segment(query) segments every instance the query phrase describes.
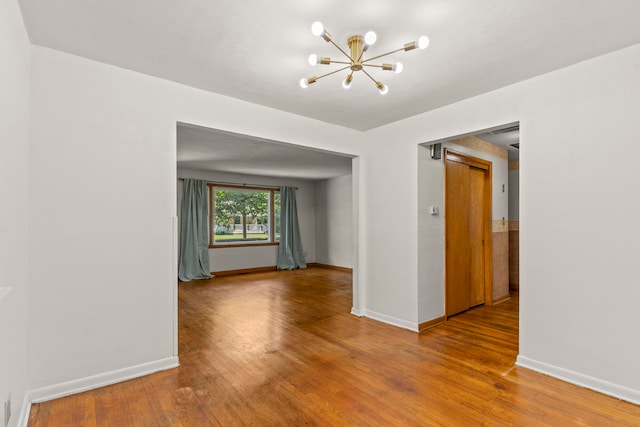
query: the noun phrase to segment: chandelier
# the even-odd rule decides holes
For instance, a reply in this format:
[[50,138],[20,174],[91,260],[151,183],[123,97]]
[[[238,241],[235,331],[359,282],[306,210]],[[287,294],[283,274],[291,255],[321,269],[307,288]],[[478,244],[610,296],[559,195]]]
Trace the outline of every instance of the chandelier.
[[306,88],[321,78],[346,70],[350,70],[350,72],[342,83],[343,88],[349,89],[355,72],[361,71],[370,79],[374,82],[380,93],[384,95],[388,92],[388,86],[373,78],[365,68],[368,67],[379,68],[386,71],[392,71],[399,74],[403,68],[402,63],[398,62],[392,64],[388,63],[376,64],[368,63],[371,61],[403,50],[408,51],[418,48],[425,49],[429,44],[429,40],[427,36],[421,36],[415,41],[407,43],[401,48],[379,55],[366,59],[363,56],[370,46],[376,42],[377,37],[375,32],[371,31],[367,32],[364,36],[360,35],[354,35],[348,38],[348,44],[350,53],[347,52],[334,42],[332,37],[325,29],[321,22],[314,22],[311,28],[313,34],[322,38],[336,47],[349,61],[343,61],[333,60],[328,57],[319,57],[315,54],[310,55],[308,59],[309,64],[313,66],[318,65],[341,64],[345,65],[343,68],[318,76],[300,79],[300,87]]

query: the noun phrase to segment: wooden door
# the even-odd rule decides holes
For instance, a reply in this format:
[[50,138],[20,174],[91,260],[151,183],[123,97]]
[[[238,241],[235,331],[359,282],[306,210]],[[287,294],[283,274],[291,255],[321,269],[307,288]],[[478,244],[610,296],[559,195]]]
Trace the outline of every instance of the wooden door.
[[484,221],[484,191],[485,171],[480,169],[469,167],[469,196],[470,200],[468,214],[469,232],[468,237],[470,249],[469,259],[470,267],[470,286],[469,307],[479,305],[485,302],[485,274],[484,251],[485,232]]
[[445,202],[446,230],[446,248],[445,252],[446,266],[446,316],[453,315],[469,308],[470,288],[469,284],[470,270],[470,246],[468,237],[469,233],[469,223],[467,213],[470,207],[468,169],[467,165],[451,161],[446,161],[446,198]]
[[486,302],[491,303],[491,227],[491,163],[447,150],[445,154],[445,284],[446,316],[450,316]]

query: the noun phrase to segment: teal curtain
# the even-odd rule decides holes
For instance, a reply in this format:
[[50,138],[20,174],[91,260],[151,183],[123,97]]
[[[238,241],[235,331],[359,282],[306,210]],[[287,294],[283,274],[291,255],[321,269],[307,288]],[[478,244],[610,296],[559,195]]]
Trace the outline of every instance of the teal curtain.
[[277,262],[277,270],[289,270],[299,268],[306,268],[306,266],[300,234],[298,220],[295,189],[291,187],[280,187],[281,204],[280,221],[280,238]]
[[195,279],[204,279],[211,278],[209,263],[208,234],[207,222],[208,214],[207,186],[205,180],[185,179],[183,183],[183,195],[180,222],[180,255],[178,276],[181,281],[185,282]]

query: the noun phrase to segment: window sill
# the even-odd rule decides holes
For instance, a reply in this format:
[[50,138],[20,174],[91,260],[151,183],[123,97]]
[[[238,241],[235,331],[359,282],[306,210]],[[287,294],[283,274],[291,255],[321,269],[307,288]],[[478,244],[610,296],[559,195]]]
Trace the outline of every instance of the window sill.
[[278,246],[280,242],[271,242],[267,243],[241,243],[227,244],[223,244],[209,245],[209,249],[231,248],[246,247],[255,247],[274,246]]

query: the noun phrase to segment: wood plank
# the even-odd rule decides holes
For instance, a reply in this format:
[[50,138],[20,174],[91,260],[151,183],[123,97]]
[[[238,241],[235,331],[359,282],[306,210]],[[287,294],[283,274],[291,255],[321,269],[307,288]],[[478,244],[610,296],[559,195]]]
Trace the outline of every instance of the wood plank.
[[405,426],[443,425],[452,426],[486,425],[499,426],[597,425],[640,426],[640,407],[513,365],[518,351],[518,293],[497,306],[478,306],[420,334],[348,314],[351,307],[351,274],[320,268],[219,277],[179,285],[179,349],[181,367],[33,406],[28,426],[138,426],[365,425]]
[[222,276],[235,275],[253,273],[257,273],[269,271],[276,271],[278,266],[274,266],[270,266],[258,267],[242,269],[228,270],[210,272],[214,276]]
[[332,269],[349,273],[353,273],[353,269],[348,267],[343,267],[320,263],[314,263],[307,263],[307,267],[316,267]]

